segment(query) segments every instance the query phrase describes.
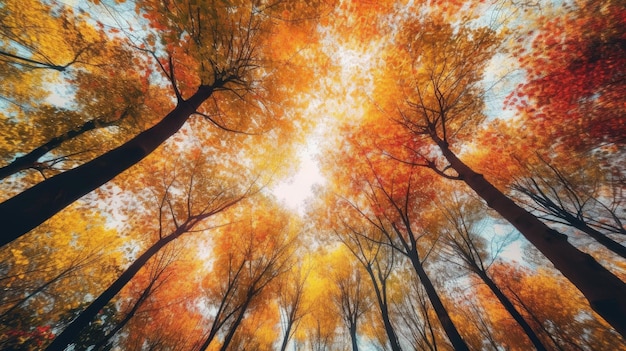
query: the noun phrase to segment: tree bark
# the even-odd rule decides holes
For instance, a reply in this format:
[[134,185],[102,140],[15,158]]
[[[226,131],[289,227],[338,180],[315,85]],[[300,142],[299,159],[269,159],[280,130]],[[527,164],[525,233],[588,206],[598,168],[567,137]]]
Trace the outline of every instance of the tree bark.
[[291,329],[293,324],[291,320],[290,319],[287,323],[287,324],[284,336],[281,344],[280,351],[285,351],[287,347],[290,338],[289,336],[291,332]]
[[216,86],[201,86],[189,99],[182,101],[158,123],[120,146],[78,167],[55,176],[44,181],[7,200],[0,204],[0,221],[3,225],[3,231],[0,240],[0,247],[7,244],[33,229],[84,195],[94,190],[143,159],[182,127],[186,121],[206,99],[211,96]]
[[591,308],[606,320],[617,332],[626,338],[626,284],[600,264],[591,256],[579,250],[570,243],[565,235],[550,228],[536,217],[516,204],[483,177],[461,161],[449,148],[447,142],[432,134],[431,135],[446,159],[462,180],[471,188],[492,208],[511,224],[532,244],[573,284],[577,287],[590,303]]
[[245,314],[254,295],[249,293],[246,300],[242,306],[236,319],[230,327],[228,332],[220,349],[220,351],[226,351],[229,345],[233,338],[236,331],[243,320]]
[[94,345],[93,350],[105,350],[108,343],[111,338],[117,334],[120,330],[126,326],[135,315],[139,309],[150,295],[153,291],[153,287],[158,277],[157,275],[143,291],[139,298],[135,302],[130,310],[126,314],[123,319],[116,323],[115,327],[110,331],[100,340]]
[[438,295],[436,290],[430,279],[424,269],[419,259],[416,255],[411,255],[410,259],[415,270],[423,286],[439,320],[454,349],[458,351],[464,350],[469,351],[469,348],[461,336],[449,315],[446,309]]
[[141,255],[102,293],[75,319],[58,335],[46,349],[48,351],[63,351],[69,345],[79,336],[81,332],[94,318],[111,300],[116,295],[121,291],[148,261],[151,258],[155,255],[166,245],[186,232],[187,228],[185,226],[181,226],[173,233],[159,240],[149,248]]
[[488,275],[483,271],[476,271],[477,274],[490,289],[498,299],[502,305],[524,331],[536,349],[538,351],[546,351],[548,350],[541,341],[538,336],[508,298]]
[[386,289],[384,286],[380,287],[377,283],[376,278],[372,269],[370,266],[365,265],[366,270],[372,281],[376,296],[377,300],[381,313],[381,317],[383,321],[384,326],[392,351],[402,351],[396,334],[392,324],[389,317],[389,313],[385,290]]
[[606,235],[594,229],[588,225],[583,221],[579,220],[572,216],[567,216],[569,217],[564,219],[569,222],[573,227],[585,233],[594,239],[600,244],[604,246],[605,248],[622,257],[626,259],[626,247],[615,241]]
[[353,351],[358,351],[357,336],[357,329],[356,318],[351,324],[349,328],[349,332],[351,340],[352,348]]

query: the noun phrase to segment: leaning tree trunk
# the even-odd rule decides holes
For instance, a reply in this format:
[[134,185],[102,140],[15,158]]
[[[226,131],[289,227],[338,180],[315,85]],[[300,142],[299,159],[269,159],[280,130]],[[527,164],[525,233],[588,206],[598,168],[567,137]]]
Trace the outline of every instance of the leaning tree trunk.
[[115,296],[121,291],[148,261],[151,258],[155,255],[166,245],[186,232],[188,228],[182,225],[173,233],[159,240],[149,248],[141,255],[99,296],[75,319],[58,335],[46,349],[46,351],[63,351],[69,345],[74,342],[81,332],[110,301]]
[[283,339],[281,343],[280,351],[285,351],[287,347],[290,338],[289,335],[290,335],[293,324],[291,320],[289,321],[288,321]]
[[247,297],[238,314],[236,319],[230,327],[228,332],[220,349],[220,351],[226,351],[232,340],[236,331],[240,326],[243,319],[253,297],[249,293]]
[[538,336],[508,298],[488,275],[485,271],[476,271],[477,274],[494,294],[505,309],[521,327],[530,340],[537,351],[546,351],[548,350],[541,341]]
[[572,216],[568,216],[566,219],[573,227],[587,234],[607,249],[620,256],[626,260],[626,247],[602,233],[589,226],[588,224],[581,220],[579,220]]
[[469,351],[469,348],[461,336],[449,315],[446,309],[438,295],[436,290],[430,279],[424,269],[417,255],[411,255],[410,259],[417,274],[424,288],[436,314],[441,324],[453,347],[457,351],[464,350]]
[[626,284],[600,264],[590,255],[580,251],[567,241],[567,236],[550,228],[536,217],[516,204],[483,177],[461,161],[449,148],[448,143],[432,133],[431,135],[444,156],[462,180],[480,196],[492,208],[511,224],[532,244],[573,284],[578,288],[588,301],[592,309],[602,317],[624,337],[626,337]]
[[94,345],[93,350],[105,350],[110,341],[120,330],[126,326],[135,315],[139,309],[147,299],[153,292],[153,287],[156,282],[157,276],[150,283],[143,291],[139,298],[135,302],[130,310],[126,314],[123,319],[116,323],[115,327],[110,331],[100,340]]
[[81,197],[109,181],[147,156],[171,136],[177,132],[202,103],[212,95],[216,86],[201,86],[189,99],[180,101],[178,105],[159,122],[122,145],[82,165],[43,181],[32,187],[0,204],[0,222],[3,228],[0,240],[0,247],[5,245],[33,229]]

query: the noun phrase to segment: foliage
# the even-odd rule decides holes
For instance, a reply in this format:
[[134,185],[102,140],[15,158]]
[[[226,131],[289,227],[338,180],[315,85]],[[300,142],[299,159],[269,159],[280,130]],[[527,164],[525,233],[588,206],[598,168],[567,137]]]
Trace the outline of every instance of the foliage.
[[[58,349],[129,350],[414,350],[485,349],[626,350],[620,317],[626,265],[624,243],[624,53],[626,8],[623,1],[431,1],[173,0],[68,2],[7,0],[0,3],[0,194],[4,246],[0,250],[0,348],[20,350]],[[325,178],[306,205],[296,211],[281,204],[273,188],[300,168],[298,156],[305,142]]]

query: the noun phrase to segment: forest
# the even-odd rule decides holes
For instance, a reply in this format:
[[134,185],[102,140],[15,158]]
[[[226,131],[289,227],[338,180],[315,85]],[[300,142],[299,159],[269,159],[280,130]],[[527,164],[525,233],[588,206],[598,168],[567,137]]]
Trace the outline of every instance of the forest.
[[626,349],[626,0],[0,0],[0,350],[342,351],[535,350],[586,351]]

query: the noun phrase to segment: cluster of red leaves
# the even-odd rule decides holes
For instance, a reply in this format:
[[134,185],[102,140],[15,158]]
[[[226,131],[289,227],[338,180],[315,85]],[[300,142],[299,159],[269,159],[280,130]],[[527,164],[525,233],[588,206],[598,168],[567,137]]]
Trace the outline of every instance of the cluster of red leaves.
[[517,52],[521,64],[527,71],[527,83],[521,85],[507,98],[507,106],[517,109],[528,121],[528,125],[534,133],[559,142],[568,144],[575,149],[586,150],[610,144],[622,144],[626,142],[626,116],[623,111],[626,106],[626,82],[624,78],[626,71],[626,8],[617,4],[606,4],[590,3],[546,23],[533,40],[530,52],[520,48]]
[[55,335],[52,331],[49,325],[37,327],[31,330],[25,330],[15,329],[7,331],[5,337],[8,339],[2,344],[9,349],[24,350],[38,350],[42,348],[42,346],[48,344],[49,341],[54,339]]

